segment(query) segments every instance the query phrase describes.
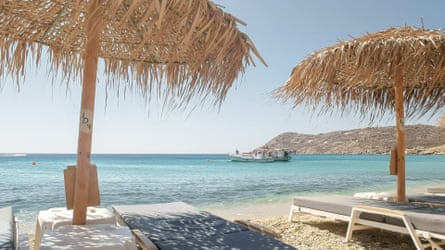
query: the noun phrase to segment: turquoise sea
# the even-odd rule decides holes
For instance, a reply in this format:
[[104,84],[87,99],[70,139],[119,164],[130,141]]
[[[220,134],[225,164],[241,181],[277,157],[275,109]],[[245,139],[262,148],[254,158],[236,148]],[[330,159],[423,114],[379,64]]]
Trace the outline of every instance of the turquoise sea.
[[[97,164],[101,197],[101,206],[106,207],[113,205],[184,201],[199,207],[222,208],[246,204],[282,202],[290,201],[294,195],[352,195],[358,192],[396,192],[396,177],[388,174],[389,155],[293,155],[291,162],[261,163],[242,163],[229,161],[226,155],[187,155],[165,154],[98,154],[92,156],[92,163]],[[0,207],[13,206],[15,214],[20,221],[34,223],[39,210],[65,206],[65,198],[63,178],[63,171],[67,166],[75,164],[76,158],[75,154],[0,154]],[[406,178],[407,192],[424,191],[426,187],[445,186],[445,156],[423,156],[407,155]]]

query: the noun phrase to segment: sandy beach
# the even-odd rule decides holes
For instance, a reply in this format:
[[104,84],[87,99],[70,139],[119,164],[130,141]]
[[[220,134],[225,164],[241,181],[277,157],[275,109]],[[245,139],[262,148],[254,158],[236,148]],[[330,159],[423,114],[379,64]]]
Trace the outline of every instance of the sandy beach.
[[280,240],[301,250],[332,249],[349,249],[353,250],[364,249],[398,249],[403,250],[416,249],[410,238],[406,235],[375,229],[366,230],[354,232],[353,241],[349,242],[344,242],[348,224],[340,221],[334,221],[329,219],[308,214],[296,214],[292,223],[288,221],[288,215],[290,207],[290,203],[272,203],[274,204],[253,205],[249,205],[242,207],[230,208],[222,210],[213,210],[211,212],[230,220],[246,220],[264,227],[280,235]]

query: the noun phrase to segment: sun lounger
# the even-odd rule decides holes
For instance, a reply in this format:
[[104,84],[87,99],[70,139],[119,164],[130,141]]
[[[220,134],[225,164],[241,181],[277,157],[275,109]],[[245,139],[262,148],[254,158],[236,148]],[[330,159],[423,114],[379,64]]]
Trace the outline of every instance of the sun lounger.
[[445,187],[430,187],[432,188],[427,188],[427,193],[441,195],[445,195]]
[[409,202],[414,203],[427,205],[432,206],[440,206],[445,207],[445,197],[444,195],[426,194],[419,194],[417,195],[410,195],[407,197],[409,201]]
[[426,247],[436,246],[445,244],[445,208],[441,207],[432,207],[424,205],[408,203],[399,203],[381,200],[367,199],[351,197],[341,197],[321,199],[317,199],[306,197],[295,197],[290,211],[289,220],[292,221],[294,212],[304,212],[339,220],[349,222],[346,240],[350,240],[354,231],[369,228],[377,228],[402,233],[409,234],[418,249],[423,249]]
[[0,208],[0,249],[4,250],[11,249],[16,249],[17,241],[17,225],[14,217],[12,212],[12,208],[10,207],[3,207],[5,208]]
[[243,225],[231,222],[211,214],[207,212],[201,211],[183,202],[146,205],[112,206],[120,222],[128,225],[134,232],[140,246],[144,249],[160,249],[164,250],[177,249],[256,249],[296,249],[278,240],[250,229]]

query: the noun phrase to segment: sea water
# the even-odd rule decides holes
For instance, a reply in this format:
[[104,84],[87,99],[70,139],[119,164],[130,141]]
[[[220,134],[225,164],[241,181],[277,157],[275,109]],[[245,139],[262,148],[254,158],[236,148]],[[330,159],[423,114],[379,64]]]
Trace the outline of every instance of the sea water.
[[[256,204],[289,201],[296,195],[352,195],[358,192],[396,192],[396,177],[389,175],[389,155],[292,155],[292,160],[288,162],[258,163],[231,162],[226,155],[188,155],[162,154],[158,155],[104,154],[92,155],[92,162],[97,166],[102,207],[114,205],[154,203],[183,201],[198,207],[222,208],[247,204]],[[65,207],[65,199],[63,170],[69,165],[74,165],[77,157],[73,154],[0,154],[0,207],[12,206],[18,219],[27,223],[35,223],[38,211],[54,207]],[[425,191],[427,186],[438,187],[445,187],[445,156],[430,156],[408,155],[406,159],[406,179],[407,193]]]

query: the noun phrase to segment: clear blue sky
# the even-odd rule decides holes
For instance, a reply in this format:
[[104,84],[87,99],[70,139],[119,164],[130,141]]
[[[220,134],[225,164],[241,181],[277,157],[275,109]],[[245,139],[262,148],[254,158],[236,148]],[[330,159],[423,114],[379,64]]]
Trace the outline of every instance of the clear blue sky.
[[[93,153],[225,153],[236,150],[246,151],[261,146],[280,133],[293,132],[315,134],[370,126],[369,121],[360,121],[358,116],[336,115],[321,117],[313,116],[309,110],[304,108],[291,109],[291,105],[278,103],[269,96],[273,90],[284,84],[293,66],[313,51],[333,44],[338,41],[393,27],[408,25],[421,26],[421,17],[426,28],[440,29],[445,27],[445,1],[439,0],[420,1],[410,0],[367,1],[363,0],[306,0],[217,0],[218,4],[225,6],[225,10],[247,23],[241,30],[249,35],[269,66],[265,67],[257,61],[257,67],[251,67],[237,81],[219,110],[208,103],[193,110],[177,111],[161,114],[160,105],[153,103],[147,106],[144,99],[135,94],[128,93],[125,98],[110,93],[106,102],[104,83],[98,83],[93,135]],[[80,83],[74,83],[67,92],[65,85],[53,85],[45,70],[38,71],[29,66],[26,80],[18,93],[16,83],[8,79],[0,78],[3,88],[0,93],[0,153],[22,152],[29,153],[76,153],[80,104]],[[407,121],[408,124],[422,123],[435,125],[440,114],[429,119]],[[390,117],[375,125],[394,125],[394,120]]]

